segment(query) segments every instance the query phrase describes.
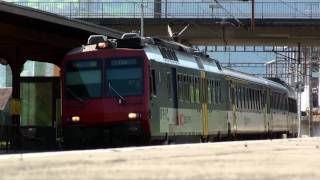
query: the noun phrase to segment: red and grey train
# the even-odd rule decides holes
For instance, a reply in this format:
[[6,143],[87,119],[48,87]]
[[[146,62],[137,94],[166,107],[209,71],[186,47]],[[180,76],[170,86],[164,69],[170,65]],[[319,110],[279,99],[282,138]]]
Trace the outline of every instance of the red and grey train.
[[159,142],[199,140],[211,140],[219,137],[249,135],[270,135],[281,134],[296,135],[297,131],[296,106],[296,101],[290,94],[288,87],[280,83],[228,69],[222,68],[217,60],[211,59],[207,55],[196,50],[178,43],[154,38],[133,37],[124,35],[122,39],[108,39],[104,36],[91,36],[87,44],[72,50],[64,57],[62,68],[62,118],[63,136],[66,143],[112,139],[108,143],[119,141],[127,143],[134,142]]

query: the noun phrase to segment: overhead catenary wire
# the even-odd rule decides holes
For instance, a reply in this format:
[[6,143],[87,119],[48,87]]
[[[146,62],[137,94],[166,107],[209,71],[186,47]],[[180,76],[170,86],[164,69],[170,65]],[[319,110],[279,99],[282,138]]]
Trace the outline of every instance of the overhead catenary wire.
[[244,24],[230,12],[223,6],[221,4],[218,0],[212,0],[216,3],[228,14],[238,23],[238,26],[242,26]]
[[293,7],[289,4],[289,3],[282,0],[279,0],[279,1],[290,8],[303,15],[307,16],[307,14],[306,14],[298,9],[299,8]]

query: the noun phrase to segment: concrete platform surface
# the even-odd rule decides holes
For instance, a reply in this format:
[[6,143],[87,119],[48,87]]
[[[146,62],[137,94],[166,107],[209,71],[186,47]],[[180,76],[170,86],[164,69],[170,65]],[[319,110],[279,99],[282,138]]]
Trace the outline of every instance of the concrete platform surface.
[[305,180],[311,179],[316,180],[320,180],[320,138],[302,138],[298,139],[269,140],[261,141],[246,141],[214,143],[192,144],[161,146],[155,146],[132,148],[102,149],[96,150],[74,151],[4,155],[0,155],[0,180],[13,179],[28,179],[32,180],[41,179],[73,179],[77,180],[88,179],[143,179],[147,180],[162,179],[176,180],[177,179],[209,179],[230,180],[237,179],[246,180],[251,179],[274,180],[294,180],[298,179]]

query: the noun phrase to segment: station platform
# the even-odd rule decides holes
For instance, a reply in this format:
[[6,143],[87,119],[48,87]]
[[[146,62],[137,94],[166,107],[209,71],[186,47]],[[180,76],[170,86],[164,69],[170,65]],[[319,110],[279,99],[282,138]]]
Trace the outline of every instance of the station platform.
[[0,179],[99,179],[191,179],[265,179],[272,180],[301,179],[305,180],[312,179],[320,179],[320,138],[298,138],[296,139],[264,140],[254,141],[243,141],[177,145],[155,146],[92,150],[78,151],[68,151],[6,155],[0,155]]

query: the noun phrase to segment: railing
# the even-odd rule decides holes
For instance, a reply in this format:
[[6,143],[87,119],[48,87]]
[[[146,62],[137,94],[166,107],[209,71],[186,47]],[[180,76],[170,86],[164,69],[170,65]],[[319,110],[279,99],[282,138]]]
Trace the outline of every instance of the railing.
[[[144,8],[144,18],[201,18],[243,18],[251,18],[251,1],[227,1],[219,0],[217,4],[214,0],[206,1],[183,1],[163,0],[159,3],[148,0],[144,0],[143,6]],[[72,18],[139,18],[141,15],[141,1],[137,0],[136,1],[122,0],[116,2],[112,1],[82,2],[77,1],[79,2],[28,2],[14,1],[13,3],[61,15]],[[320,2],[315,2],[311,0],[308,2],[300,1],[302,2],[282,1],[275,1],[269,0],[269,2],[255,2],[255,18],[260,19],[276,18],[297,19],[320,19]]]

